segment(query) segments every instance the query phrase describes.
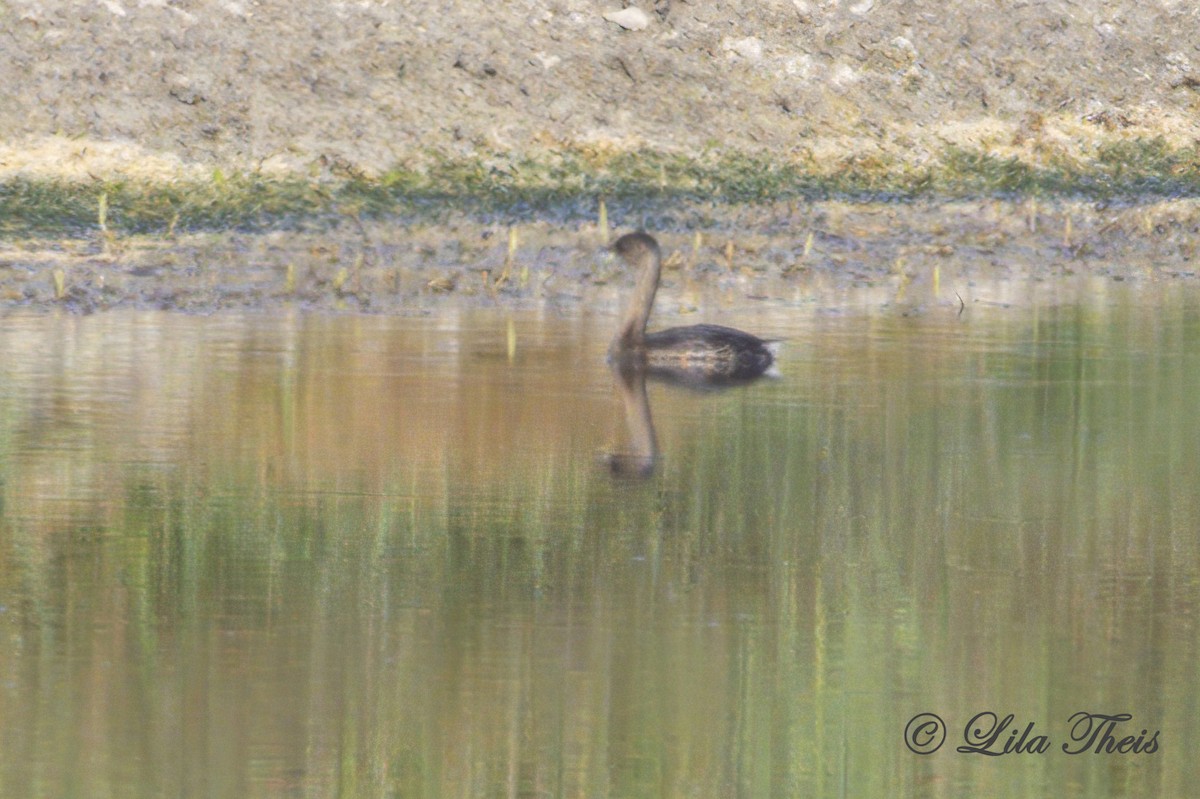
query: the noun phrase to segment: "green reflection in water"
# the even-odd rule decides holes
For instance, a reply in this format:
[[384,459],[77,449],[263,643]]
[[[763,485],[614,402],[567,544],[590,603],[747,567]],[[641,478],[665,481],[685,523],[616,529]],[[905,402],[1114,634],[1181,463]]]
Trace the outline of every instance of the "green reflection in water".
[[[1128,293],[1098,304],[1028,313],[974,308],[966,318],[760,318],[755,328],[789,338],[781,379],[708,395],[652,384],[648,393],[663,457],[649,480],[613,479],[600,458],[622,439],[625,418],[603,361],[604,323],[516,316],[517,352],[507,354],[507,315],[483,312],[452,320],[132,316],[0,319],[0,674],[0,794],[26,796],[547,796],[1182,795],[1195,780],[1198,549],[1200,296]],[[1069,716],[1081,710],[1135,715],[1118,736],[1160,730],[1156,754],[1064,756]],[[969,718],[988,709],[1051,739],[1048,753],[991,758],[954,753]],[[919,711],[937,712],[952,728],[942,751],[922,758],[904,748],[904,724]]]

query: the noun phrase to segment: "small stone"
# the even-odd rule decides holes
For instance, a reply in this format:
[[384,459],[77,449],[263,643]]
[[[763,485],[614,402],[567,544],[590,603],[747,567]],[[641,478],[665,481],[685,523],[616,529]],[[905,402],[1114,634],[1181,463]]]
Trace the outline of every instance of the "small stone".
[[204,98],[194,90],[184,87],[174,87],[169,90],[169,95],[181,103],[188,105],[194,105],[203,102]]
[[724,49],[732,52],[746,60],[752,62],[757,62],[762,59],[763,51],[763,42],[758,38],[752,36],[734,40],[727,40],[723,43]]
[[560,96],[547,106],[547,115],[554,121],[562,121],[572,114],[573,104],[569,97],[564,96]]
[[893,48],[908,55],[915,57],[917,52],[913,44],[906,38],[902,36],[895,36],[890,43]]
[[791,57],[785,60],[783,66],[783,71],[785,75],[803,78],[808,78],[813,74],[814,66],[814,62],[812,57],[806,54]]
[[603,18],[607,21],[612,22],[627,30],[639,31],[647,28],[651,20],[647,13],[636,7],[631,6],[621,10],[604,13]]

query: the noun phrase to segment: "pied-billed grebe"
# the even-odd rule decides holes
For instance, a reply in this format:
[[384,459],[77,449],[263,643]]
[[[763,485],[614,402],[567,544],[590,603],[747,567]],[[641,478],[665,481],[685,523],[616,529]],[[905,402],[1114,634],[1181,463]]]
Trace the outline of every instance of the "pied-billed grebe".
[[647,334],[645,330],[660,279],[662,258],[660,248],[652,236],[640,231],[622,236],[611,245],[611,249],[639,271],[636,288],[609,350],[610,359],[641,365],[653,372],[660,371],[672,376],[720,381],[742,381],[762,376],[773,364],[778,342],[763,339],[733,328],[708,324],[672,328]]

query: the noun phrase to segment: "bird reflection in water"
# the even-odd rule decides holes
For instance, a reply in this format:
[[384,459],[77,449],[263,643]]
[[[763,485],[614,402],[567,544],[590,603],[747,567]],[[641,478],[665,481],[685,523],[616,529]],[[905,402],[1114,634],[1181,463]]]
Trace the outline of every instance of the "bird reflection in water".
[[626,452],[607,454],[606,459],[612,474],[621,477],[644,478],[653,474],[658,458],[658,445],[646,388],[646,370],[613,362],[611,366],[616,391],[622,402],[626,427],[629,437],[629,446]]

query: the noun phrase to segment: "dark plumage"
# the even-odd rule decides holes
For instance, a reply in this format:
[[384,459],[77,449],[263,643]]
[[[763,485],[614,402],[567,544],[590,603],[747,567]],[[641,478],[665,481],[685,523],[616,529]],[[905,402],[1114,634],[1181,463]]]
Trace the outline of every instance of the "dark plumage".
[[642,231],[619,237],[611,248],[632,266],[640,270],[635,291],[609,350],[612,359],[686,382],[732,382],[748,380],[761,376],[772,366],[778,342],[763,339],[733,328],[708,324],[672,328],[651,333],[644,332],[661,275],[661,251],[655,239]]
[[702,324],[692,326],[671,328],[646,335],[644,340],[645,356],[648,366],[696,371],[735,380],[754,378],[766,372],[774,362],[773,348],[776,343],[763,340],[737,329],[711,324]]

